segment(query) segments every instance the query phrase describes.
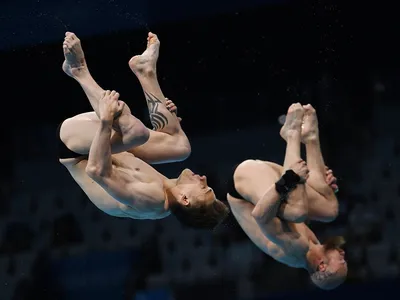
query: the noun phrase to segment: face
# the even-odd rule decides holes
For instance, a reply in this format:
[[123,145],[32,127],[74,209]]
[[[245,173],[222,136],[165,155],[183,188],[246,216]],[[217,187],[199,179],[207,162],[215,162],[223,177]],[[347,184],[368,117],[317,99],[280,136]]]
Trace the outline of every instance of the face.
[[334,249],[329,249],[325,250],[326,264],[329,265],[329,269],[333,272],[346,272],[347,274],[347,263],[345,259],[345,253],[342,249],[338,248]]
[[214,193],[212,189],[207,184],[207,180],[206,176],[201,176],[192,172],[190,169],[184,169],[177,180],[177,188],[179,188],[180,193],[180,197],[177,197],[177,201],[184,205],[195,205],[200,202],[207,203],[212,203],[216,198]]

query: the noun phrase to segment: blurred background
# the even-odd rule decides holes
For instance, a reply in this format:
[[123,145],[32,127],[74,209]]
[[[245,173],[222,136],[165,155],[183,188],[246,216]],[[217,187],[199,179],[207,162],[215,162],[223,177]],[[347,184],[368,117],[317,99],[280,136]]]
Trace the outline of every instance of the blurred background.
[[[396,10],[385,1],[349,5],[346,1],[254,0],[215,1],[153,0],[58,0],[16,1],[2,0],[0,4],[0,63],[2,73],[0,183],[0,300],[51,299],[175,300],[204,299],[255,300],[294,297],[298,299],[345,297],[354,292],[359,298],[396,292],[395,282],[399,275],[400,259],[400,166],[399,47],[397,41],[399,22]],[[220,200],[225,200],[227,176],[233,165],[246,158],[257,158],[282,163],[285,145],[279,136],[279,118],[293,102],[311,103],[318,111],[324,158],[339,179],[340,217],[331,224],[312,223],[311,227],[322,241],[328,235],[339,234],[346,236],[349,271],[347,283],[331,293],[316,291],[304,270],[296,270],[275,262],[252,244],[232,217],[213,232],[194,231],[183,228],[173,217],[158,221],[123,220],[109,216],[95,208],[57,160],[55,131],[61,120],[92,109],[79,85],[61,71],[64,31],[74,31],[81,39],[91,73],[103,88],[118,90],[134,114],[149,125],[146,105],[139,83],[128,67],[127,60],[143,51],[149,29],[158,34],[162,43],[158,71],[163,92],[178,105],[183,127],[192,143],[192,155],[186,162],[155,167],[170,177],[175,177],[184,166],[206,175]]]

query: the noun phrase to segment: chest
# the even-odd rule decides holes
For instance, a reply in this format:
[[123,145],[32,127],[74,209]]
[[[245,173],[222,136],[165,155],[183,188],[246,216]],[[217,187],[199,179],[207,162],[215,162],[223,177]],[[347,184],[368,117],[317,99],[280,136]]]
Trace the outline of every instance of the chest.
[[112,160],[113,167],[118,169],[121,172],[127,175],[133,182],[142,183],[161,183],[165,177],[156,170],[154,168],[132,154],[127,152],[126,152],[113,155]]
[[282,223],[282,229],[288,237],[286,241],[281,245],[277,245],[271,242],[268,246],[268,254],[276,260],[289,266],[297,268],[302,268],[305,262],[304,258],[309,248],[308,230],[304,224]]

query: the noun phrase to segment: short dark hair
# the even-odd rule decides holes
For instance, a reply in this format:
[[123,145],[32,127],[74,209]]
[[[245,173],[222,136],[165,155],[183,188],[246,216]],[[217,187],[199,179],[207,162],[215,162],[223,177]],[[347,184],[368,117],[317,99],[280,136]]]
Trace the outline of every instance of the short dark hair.
[[169,207],[172,213],[183,225],[194,228],[199,229],[214,229],[228,216],[230,211],[227,205],[217,199],[211,203],[213,204],[206,204],[202,203],[198,205],[194,206],[189,205],[185,206],[176,201],[172,201],[169,203]]

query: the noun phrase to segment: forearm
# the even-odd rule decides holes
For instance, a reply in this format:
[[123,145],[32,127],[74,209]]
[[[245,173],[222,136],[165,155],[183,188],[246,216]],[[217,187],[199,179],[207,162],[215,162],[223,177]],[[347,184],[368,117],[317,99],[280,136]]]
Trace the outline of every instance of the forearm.
[[111,123],[107,122],[101,122],[98,130],[95,135],[90,149],[87,168],[88,172],[93,174],[95,176],[108,176],[111,174],[112,170],[111,145],[110,141],[112,129],[111,128]]
[[254,208],[252,212],[252,216],[259,222],[267,223],[271,221],[275,217],[276,217],[279,209],[280,203],[280,194],[276,191],[274,183],[267,191],[264,195],[257,203]]

